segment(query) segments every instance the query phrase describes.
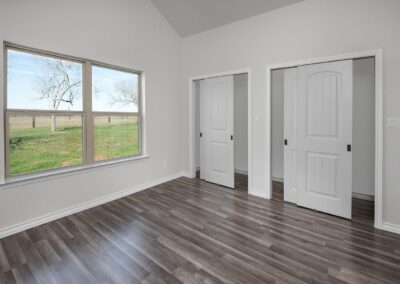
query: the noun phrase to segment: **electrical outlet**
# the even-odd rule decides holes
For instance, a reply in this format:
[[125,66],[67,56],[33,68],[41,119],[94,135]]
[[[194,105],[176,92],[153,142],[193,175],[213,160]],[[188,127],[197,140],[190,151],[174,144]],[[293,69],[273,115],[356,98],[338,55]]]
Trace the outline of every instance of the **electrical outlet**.
[[388,118],[388,128],[400,128],[400,117],[390,117],[392,118]]

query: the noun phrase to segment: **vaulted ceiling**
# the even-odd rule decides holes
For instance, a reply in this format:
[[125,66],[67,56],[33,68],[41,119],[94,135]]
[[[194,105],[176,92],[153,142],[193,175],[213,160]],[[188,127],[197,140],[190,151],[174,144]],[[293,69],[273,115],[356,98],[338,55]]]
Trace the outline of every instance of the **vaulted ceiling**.
[[188,36],[230,23],[260,14],[302,1],[304,0],[151,0],[158,8],[161,12],[182,37]]

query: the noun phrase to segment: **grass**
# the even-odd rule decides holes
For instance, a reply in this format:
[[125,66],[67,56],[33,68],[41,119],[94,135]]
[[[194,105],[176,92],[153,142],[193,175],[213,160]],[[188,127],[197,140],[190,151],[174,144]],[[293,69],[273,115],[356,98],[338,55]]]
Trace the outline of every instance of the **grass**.
[[95,127],[95,148],[94,146],[95,161],[97,161],[123,157],[129,155],[133,155],[138,154],[139,150],[138,127],[138,123],[123,123],[125,124],[109,125],[100,125]]
[[[51,132],[49,127],[24,128],[12,129],[10,132],[9,157],[9,173],[12,175],[34,172],[68,166],[72,166],[82,164],[82,128],[79,126],[65,126],[59,125],[56,132]],[[138,139],[138,124],[134,122],[117,124],[97,124],[95,128],[95,160],[97,161],[137,154],[139,150]]]

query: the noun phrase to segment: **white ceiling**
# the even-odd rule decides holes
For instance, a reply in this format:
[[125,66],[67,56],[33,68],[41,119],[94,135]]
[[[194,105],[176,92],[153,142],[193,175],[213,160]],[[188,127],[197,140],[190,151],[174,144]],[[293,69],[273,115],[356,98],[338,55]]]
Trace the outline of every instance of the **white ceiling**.
[[182,37],[188,36],[243,19],[267,12],[276,9],[299,2],[304,0],[151,0],[158,8],[161,12]]

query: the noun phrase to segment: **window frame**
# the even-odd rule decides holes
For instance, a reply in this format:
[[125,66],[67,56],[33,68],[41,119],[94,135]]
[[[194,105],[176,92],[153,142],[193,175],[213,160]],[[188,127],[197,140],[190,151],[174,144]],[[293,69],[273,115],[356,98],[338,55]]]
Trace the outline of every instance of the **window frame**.
[[[144,150],[144,99],[144,72],[97,61],[75,57],[28,47],[7,42],[3,42],[3,70],[4,74],[3,107],[4,128],[3,132],[4,138],[4,177],[6,181],[10,180],[15,181],[44,176],[94,167],[106,165],[122,163],[147,157],[147,155]],[[70,110],[52,110],[8,109],[8,50],[19,51],[34,55],[38,55],[78,63],[82,65],[82,111]],[[82,130],[82,163],[71,166],[64,166],[42,170],[25,173],[15,174],[10,174],[9,139],[10,135],[9,118],[13,115],[36,115],[77,116],[81,116]],[[138,76],[138,108],[137,112],[103,112],[93,111],[92,106],[92,67],[94,66],[133,74]],[[138,125],[138,153],[133,155],[128,155],[121,157],[108,159],[99,161],[95,161],[94,152],[94,119],[97,115],[137,117]]]

